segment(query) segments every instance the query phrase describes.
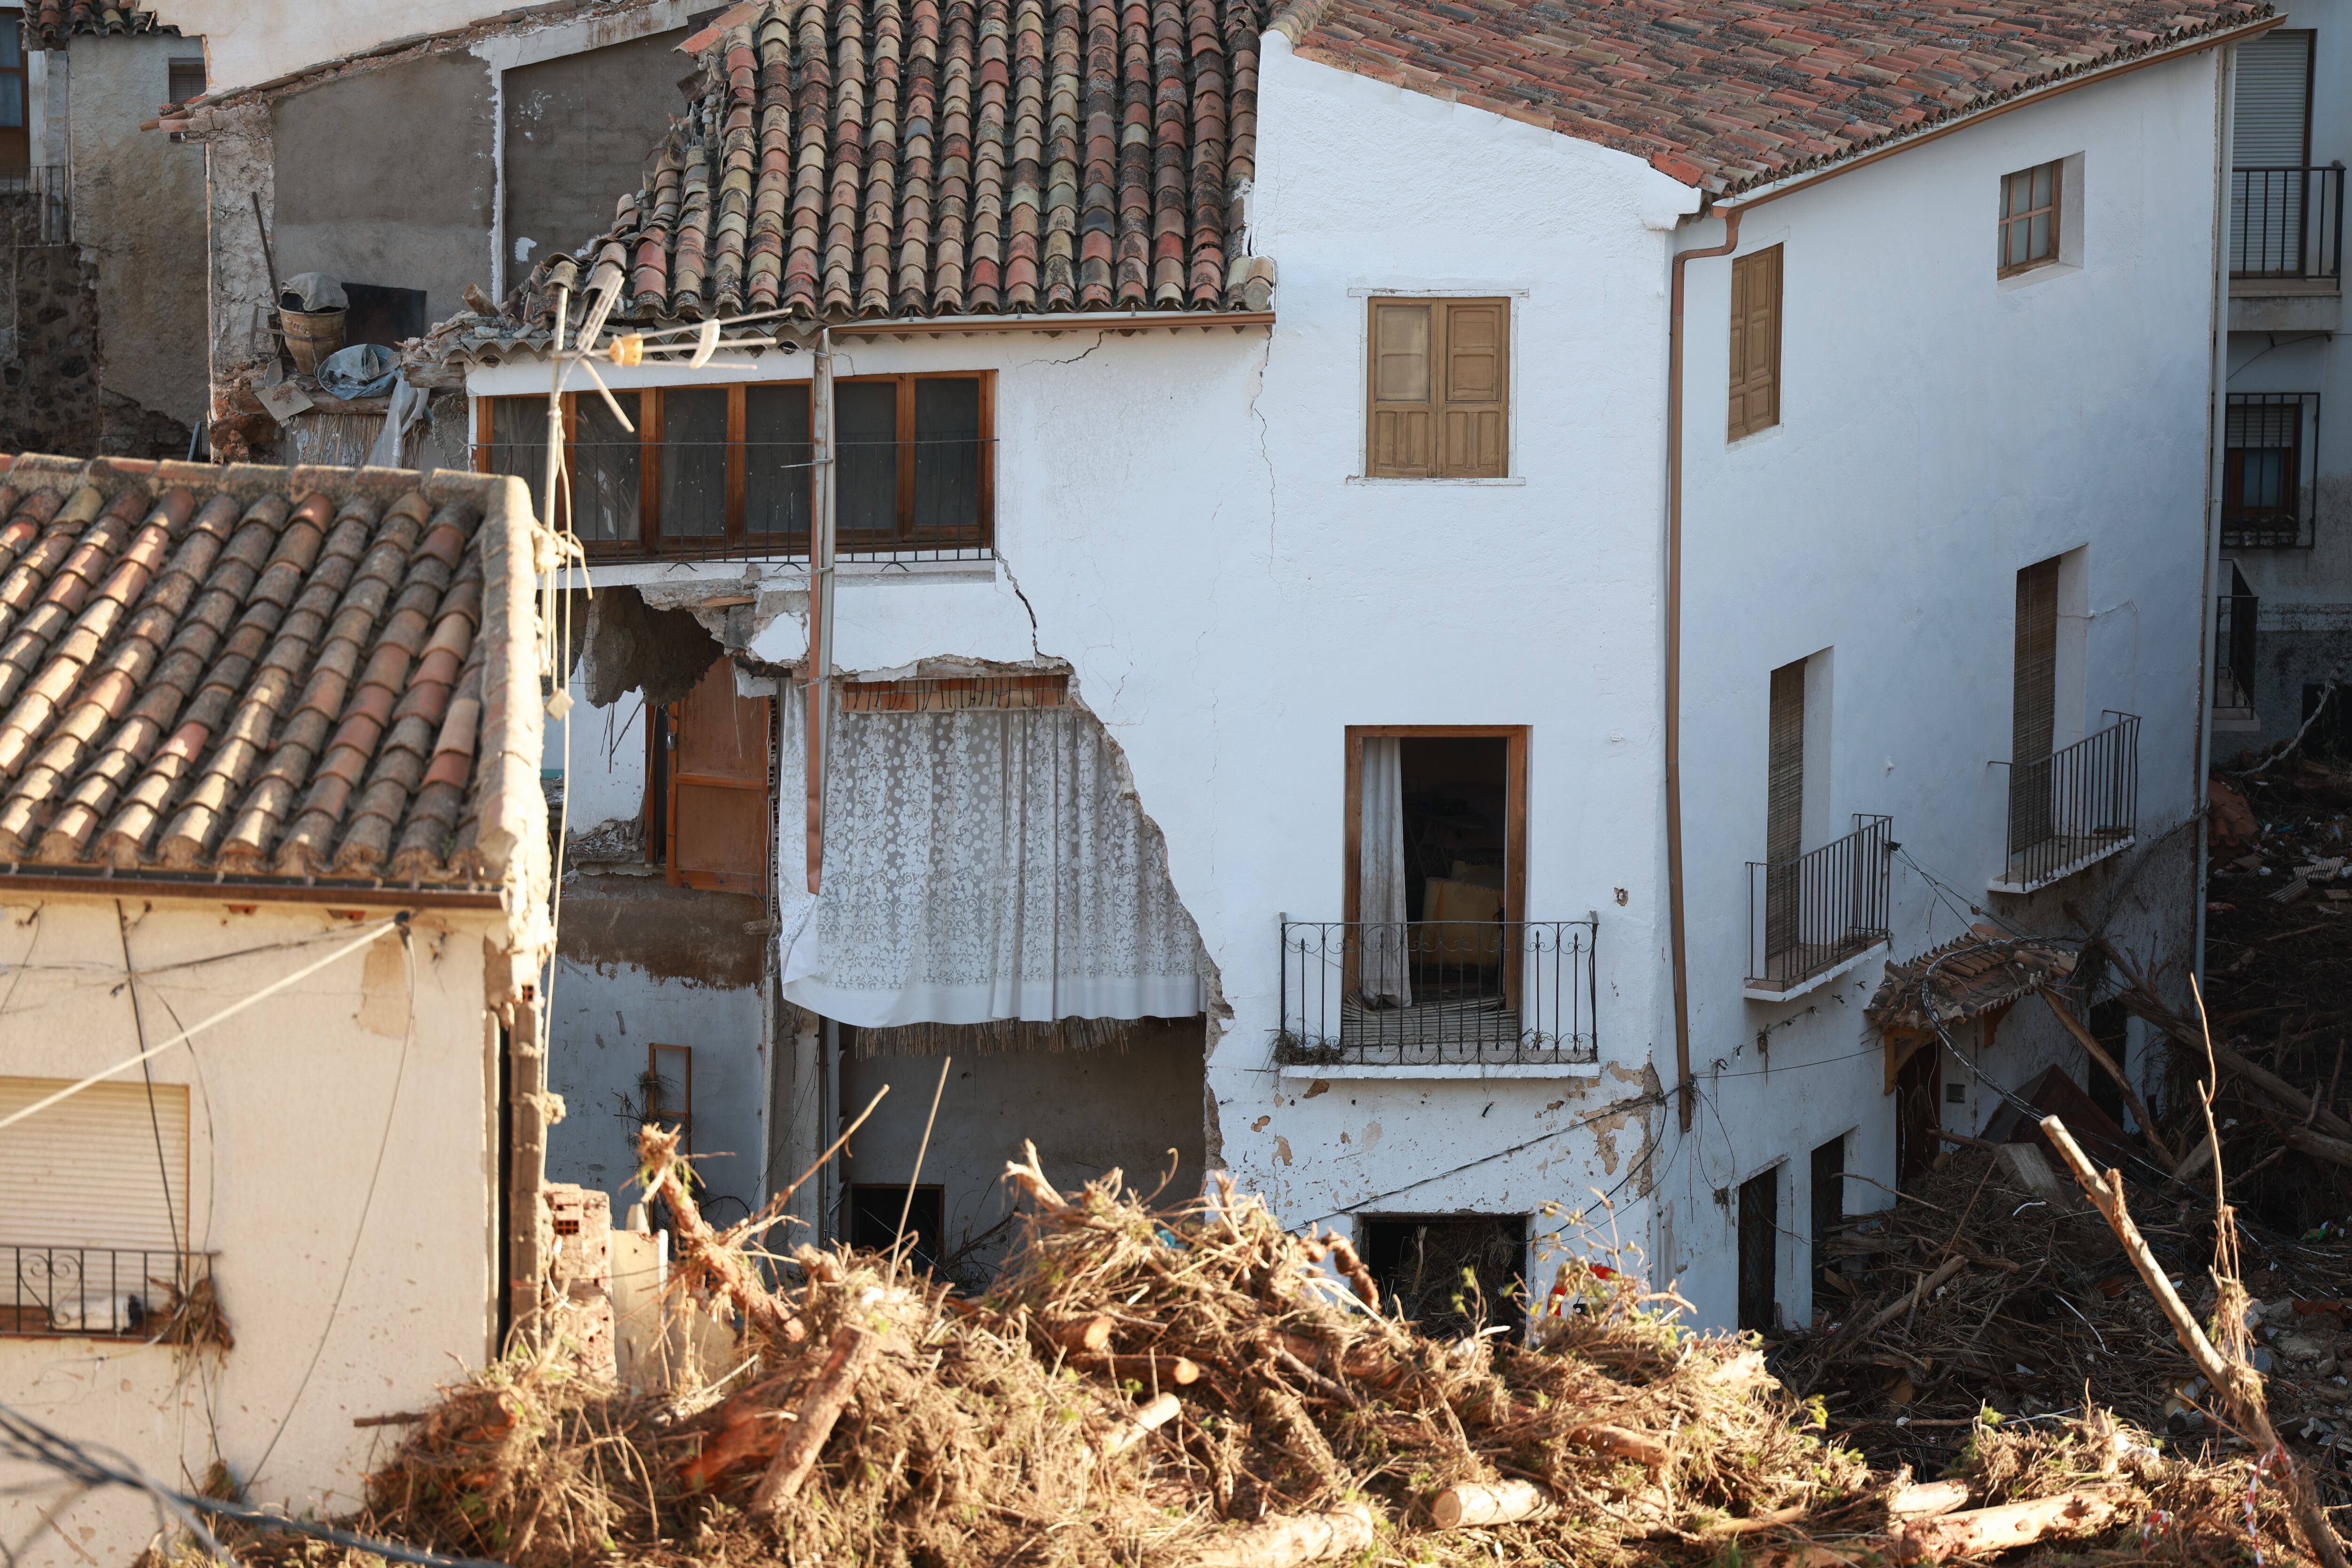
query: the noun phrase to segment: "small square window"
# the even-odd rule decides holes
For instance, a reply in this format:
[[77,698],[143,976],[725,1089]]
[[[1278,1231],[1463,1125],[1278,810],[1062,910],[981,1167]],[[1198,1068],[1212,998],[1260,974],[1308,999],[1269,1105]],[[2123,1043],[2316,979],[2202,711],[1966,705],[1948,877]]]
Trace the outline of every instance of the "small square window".
[[2007,276],[2059,260],[2061,163],[2054,161],[2003,177],[1997,256],[1999,274]]
[[207,83],[205,62],[202,58],[171,59],[168,64],[167,100],[173,104],[183,104],[191,99],[200,96],[206,90]]

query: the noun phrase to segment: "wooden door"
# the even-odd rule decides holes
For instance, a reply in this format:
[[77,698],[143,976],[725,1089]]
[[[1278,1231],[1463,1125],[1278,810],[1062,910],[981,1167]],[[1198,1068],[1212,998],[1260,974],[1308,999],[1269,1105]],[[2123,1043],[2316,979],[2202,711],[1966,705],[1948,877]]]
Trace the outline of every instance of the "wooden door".
[[1928,1172],[1941,1147],[1937,1135],[1941,1117],[1940,1046],[1931,1039],[1920,1045],[1904,1063],[1896,1074],[1896,1158],[1898,1184]]
[[720,658],[671,713],[667,820],[669,883],[697,888],[758,894],[766,889],[770,832],[770,700],[738,696],[733,662]]

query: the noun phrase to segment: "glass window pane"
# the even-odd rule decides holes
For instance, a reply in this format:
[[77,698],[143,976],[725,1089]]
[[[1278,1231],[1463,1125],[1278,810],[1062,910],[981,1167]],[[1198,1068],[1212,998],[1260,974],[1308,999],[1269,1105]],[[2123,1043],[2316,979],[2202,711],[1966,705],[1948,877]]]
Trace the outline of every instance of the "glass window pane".
[[491,442],[486,457],[489,472],[520,478],[530,490],[534,514],[545,519],[549,516],[544,489],[546,459],[546,401],[539,398],[519,397],[491,400]]
[[2035,216],[2031,221],[2031,236],[2029,243],[2029,257],[2032,259],[2047,258],[2051,253],[2050,216],[2045,213]]
[[24,64],[21,45],[21,13],[0,13],[0,68],[15,68]]
[[[572,501],[576,532],[583,541],[635,541],[640,537],[641,482],[641,436],[623,428],[601,397],[589,393],[577,398]],[[633,425],[643,428],[638,393],[618,391],[614,395]]]
[[2028,208],[2026,183],[2014,174],[2003,179],[2003,213],[2005,216],[2013,217],[2022,215]]
[[925,379],[916,383],[914,529],[928,543],[980,543],[981,464],[985,460],[980,426],[980,384],[977,378]]
[[[15,75],[0,74],[0,128],[21,128],[25,125],[24,78]],[[10,29],[4,24],[0,24],[0,35]]]
[[835,538],[845,541],[855,534],[896,536],[898,502],[897,384],[891,382],[836,382],[835,386],[835,452],[839,488],[835,504]]
[[669,389],[663,394],[660,484],[660,531],[665,539],[724,537],[728,393],[722,388]]
[[748,532],[798,534],[804,544],[809,529],[811,463],[814,455],[810,437],[810,391],[806,384],[753,386],[746,388],[745,525]]
[[2012,266],[2020,265],[2028,258],[2025,248],[2027,235],[2025,223],[2020,222],[2009,225],[2008,235],[2009,240],[2007,264]]
[[2032,205],[2038,209],[2051,205],[2053,166],[2045,164],[2032,171]]

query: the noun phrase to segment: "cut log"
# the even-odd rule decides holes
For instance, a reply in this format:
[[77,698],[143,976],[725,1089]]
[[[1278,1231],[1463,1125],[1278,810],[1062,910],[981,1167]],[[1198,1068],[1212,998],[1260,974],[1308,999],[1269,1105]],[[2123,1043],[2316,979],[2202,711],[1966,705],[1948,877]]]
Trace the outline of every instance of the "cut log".
[[1671,1459],[1666,1444],[1654,1436],[1612,1425],[1596,1423],[1574,1427],[1565,1434],[1567,1441],[1580,1447],[1591,1448],[1639,1463],[1652,1469],[1664,1468]]
[[1969,1498],[1969,1485],[1960,1480],[1942,1480],[1911,1485],[1900,1489],[1889,1500],[1889,1512],[1899,1519],[1916,1519],[1948,1513],[1964,1506]]
[[1198,1381],[1202,1372],[1197,1363],[1184,1357],[1144,1353],[1122,1355],[1093,1355],[1076,1358],[1072,1363],[1085,1370],[1106,1374],[1122,1383],[1131,1380],[1150,1387],[1187,1386]]
[[1346,1557],[1369,1550],[1376,1543],[1376,1528],[1370,1505],[1356,1503],[1325,1512],[1299,1515],[1271,1515],[1202,1548],[1190,1559],[1193,1568],[1279,1568]]
[[1509,1479],[1491,1484],[1466,1483],[1451,1487],[1438,1493],[1431,1503],[1431,1516],[1439,1529],[1472,1528],[1532,1520],[1549,1514],[1557,1505],[1553,1496],[1543,1488],[1525,1480]]
[[709,1490],[728,1472],[747,1468],[753,1460],[771,1461],[792,1419],[790,1412],[745,1408],[727,1419],[723,1425],[706,1436],[700,1452],[679,1466],[677,1475],[689,1491]]
[[1934,1290],[1965,1268],[1969,1260],[1964,1257],[1954,1257],[1945,1260],[1934,1272],[1921,1279],[1912,1292],[1887,1306],[1867,1321],[1855,1336],[1856,1341],[1865,1339],[1919,1302],[1925,1300]]
[[1091,1354],[1102,1352],[1108,1345],[1116,1327],[1116,1320],[1105,1313],[1044,1325],[1045,1335],[1054,1343],[1068,1350]]
[[2137,1495],[2130,1488],[2080,1489],[2048,1498],[1900,1522],[1889,1531],[1889,1557],[1905,1563],[1940,1563],[1956,1559],[1984,1557],[2047,1540],[2095,1534],[2128,1517]]
[[866,1330],[845,1324],[832,1335],[826,1362],[801,1401],[793,1422],[751,1499],[748,1507],[753,1514],[772,1514],[797,1493],[815,1467],[820,1452],[878,1344],[877,1337]]
[[2352,1168],[2352,1143],[2298,1126],[2277,1125],[2276,1130],[2288,1147],[2333,1163]]
[[1163,1393],[1125,1415],[1104,1444],[1106,1456],[1115,1456],[1142,1441],[1150,1432],[1166,1424],[1181,1412],[1181,1405],[1173,1394]]

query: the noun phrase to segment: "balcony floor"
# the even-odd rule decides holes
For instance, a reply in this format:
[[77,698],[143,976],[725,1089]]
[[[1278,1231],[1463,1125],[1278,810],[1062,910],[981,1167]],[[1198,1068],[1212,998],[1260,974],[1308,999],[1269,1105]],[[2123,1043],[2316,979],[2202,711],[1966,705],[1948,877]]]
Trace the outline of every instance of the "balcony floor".
[[2136,834],[2069,835],[2061,847],[2049,849],[2046,844],[2034,846],[2033,860],[2051,866],[2046,871],[2029,877],[2025,869],[2029,863],[2023,857],[2014,857],[2000,877],[1988,883],[1989,891],[2009,894],[2025,894],[2045,888],[2137,845]]

